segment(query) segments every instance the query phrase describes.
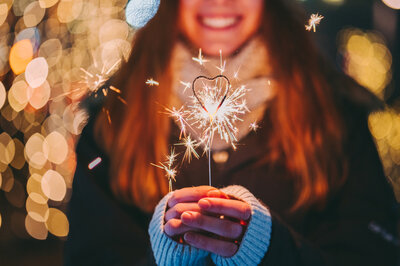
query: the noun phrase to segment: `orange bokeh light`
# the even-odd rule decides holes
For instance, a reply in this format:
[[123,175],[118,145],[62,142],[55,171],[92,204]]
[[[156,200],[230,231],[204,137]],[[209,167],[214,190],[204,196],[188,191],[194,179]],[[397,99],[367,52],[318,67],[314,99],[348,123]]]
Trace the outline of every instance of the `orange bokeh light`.
[[26,39],[19,41],[12,46],[9,57],[9,60],[11,68],[16,75],[23,73],[25,71],[26,67],[33,57],[33,48],[30,40]]

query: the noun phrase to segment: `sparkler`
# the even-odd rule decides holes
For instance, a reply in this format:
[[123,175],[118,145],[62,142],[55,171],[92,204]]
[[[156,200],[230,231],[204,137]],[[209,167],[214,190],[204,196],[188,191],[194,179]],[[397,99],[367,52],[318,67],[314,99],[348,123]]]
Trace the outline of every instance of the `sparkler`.
[[308,22],[308,25],[305,25],[305,27],[307,31],[311,31],[312,28],[314,33],[315,31],[316,33],[316,25],[319,25],[321,21],[324,17],[325,16],[319,15],[318,13],[316,14],[312,14]]
[[152,79],[148,79],[146,82],[147,85],[152,86],[159,86],[159,82],[156,81],[151,78]]
[[[239,117],[249,111],[247,107],[244,97],[248,89],[244,86],[233,89],[229,80],[226,76],[222,74],[225,71],[226,61],[222,61],[222,51],[220,51],[220,66],[216,68],[222,73],[214,77],[199,76],[194,79],[191,85],[193,96],[190,96],[189,103],[185,104],[178,109],[174,107],[170,108],[165,108],[165,112],[179,124],[181,129],[179,139],[183,139],[177,144],[186,148],[182,161],[186,161],[190,163],[193,157],[198,159],[200,157],[196,150],[201,144],[204,148],[204,153],[208,155],[209,173],[209,186],[212,182],[211,161],[212,145],[215,135],[220,137],[220,139],[231,145],[235,151],[236,147],[238,128],[234,125],[239,121],[244,121]],[[176,170],[163,164],[156,166],[165,170],[168,178],[175,178]],[[198,57],[192,59],[202,65],[208,61],[203,58],[200,48]],[[200,132],[198,139],[201,141],[195,141],[188,133],[188,128],[193,132]],[[185,90],[190,87],[190,83],[180,81],[181,84],[185,86]],[[196,84],[202,84],[201,89],[196,89]],[[235,72],[236,79],[239,72]]]
[[159,162],[158,166],[157,164],[151,163],[151,165],[164,170],[165,172],[165,176],[167,177],[169,185],[169,192],[173,191],[172,190],[172,181],[176,182],[176,176],[177,172],[176,168],[172,167],[175,162],[176,158],[179,155],[177,154],[176,154],[174,149],[172,149],[170,154],[166,156],[166,162],[162,163],[163,162]]

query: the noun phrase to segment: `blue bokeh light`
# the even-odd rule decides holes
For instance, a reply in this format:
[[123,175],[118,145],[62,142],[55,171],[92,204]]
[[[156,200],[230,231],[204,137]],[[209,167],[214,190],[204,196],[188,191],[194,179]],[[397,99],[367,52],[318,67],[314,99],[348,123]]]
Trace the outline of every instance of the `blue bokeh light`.
[[130,0],[127,5],[125,12],[126,16],[126,20],[132,27],[136,28],[140,28],[146,25],[154,16],[157,12],[160,4],[160,0]]

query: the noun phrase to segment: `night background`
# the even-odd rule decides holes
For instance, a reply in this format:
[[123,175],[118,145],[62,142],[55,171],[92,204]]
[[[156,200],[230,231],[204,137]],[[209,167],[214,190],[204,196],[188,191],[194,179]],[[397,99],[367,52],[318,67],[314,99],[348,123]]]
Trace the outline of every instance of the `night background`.
[[[68,221],[65,214],[71,192],[75,162],[74,148],[88,115],[78,107],[79,102],[95,87],[115,72],[121,60],[128,58],[135,30],[125,22],[124,10],[127,0],[39,0],[2,0],[0,6],[0,265],[62,265],[63,243],[68,236]],[[400,0],[299,0],[308,16],[317,13],[324,16],[315,33],[311,32],[323,54],[339,69],[346,73],[386,102],[386,111],[370,115],[369,122],[370,130],[375,139],[388,180],[393,185],[398,201],[400,198]],[[40,87],[34,85],[42,80]]]

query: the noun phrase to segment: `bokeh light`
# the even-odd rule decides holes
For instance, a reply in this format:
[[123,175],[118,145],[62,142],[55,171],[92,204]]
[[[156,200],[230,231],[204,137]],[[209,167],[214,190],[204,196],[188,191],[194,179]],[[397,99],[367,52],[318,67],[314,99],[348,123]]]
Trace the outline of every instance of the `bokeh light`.
[[[379,33],[371,31],[363,31],[359,29],[350,28],[341,31],[339,35],[339,51],[343,59],[344,67],[344,71],[362,85],[370,90],[382,100],[385,96],[385,90],[392,80],[392,55],[387,47],[384,39]],[[383,164],[386,176],[391,181],[398,199],[400,201],[400,169],[400,115],[399,108],[395,106],[393,107],[386,106],[385,110],[373,113],[369,116],[368,123],[370,131],[374,138]]]
[[384,4],[385,3],[388,7],[395,9],[400,9],[400,1],[398,0],[382,0]]
[[48,170],[43,176],[41,183],[42,190],[47,197],[55,201],[62,201],[66,194],[66,185],[64,180],[62,176],[57,172],[53,170]]
[[42,57],[38,57],[30,61],[26,67],[25,74],[25,78],[27,82],[31,88],[36,88],[40,86],[46,81],[48,74],[48,65],[46,60]]
[[33,48],[30,40],[26,39],[19,41],[14,44],[11,49],[9,57],[10,66],[14,73],[17,74],[23,73],[28,64],[32,59],[33,55]]

